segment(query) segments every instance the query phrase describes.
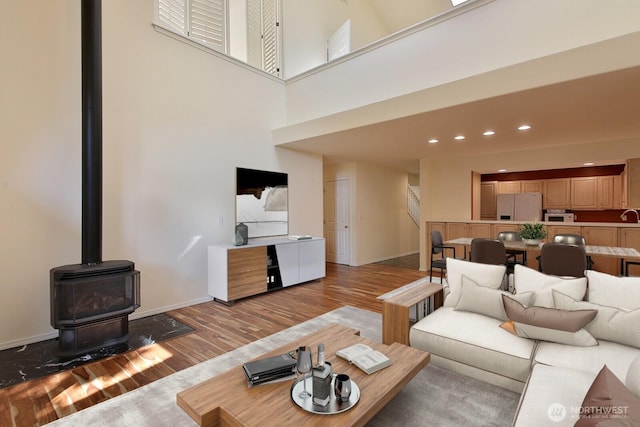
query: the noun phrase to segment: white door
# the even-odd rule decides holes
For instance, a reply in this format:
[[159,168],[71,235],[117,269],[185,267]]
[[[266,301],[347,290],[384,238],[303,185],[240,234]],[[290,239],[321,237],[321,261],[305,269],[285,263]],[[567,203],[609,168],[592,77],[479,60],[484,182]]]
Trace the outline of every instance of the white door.
[[326,241],[326,261],[330,262],[349,265],[350,261],[350,180],[346,179],[330,181],[324,181],[324,234]]

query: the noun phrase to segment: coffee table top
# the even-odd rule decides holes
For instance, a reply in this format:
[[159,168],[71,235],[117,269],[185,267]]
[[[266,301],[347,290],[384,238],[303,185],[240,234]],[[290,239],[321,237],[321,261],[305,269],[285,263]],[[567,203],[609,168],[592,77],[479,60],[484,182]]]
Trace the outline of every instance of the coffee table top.
[[[325,344],[326,360],[331,363],[335,373],[347,373],[359,385],[361,392],[360,401],[350,410],[338,414],[320,415],[307,412],[300,408],[290,399],[290,388],[294,381],[287,381],[248,388],[241,364],[220,375],[213,377],[177,394],[177,404],[201,426],[239,426],[324,425],[328,422],[343,426],[364,425],[406,385],[430,360],[430,354],[421,350],[397,343],[385,345],[361,337],[356,329],[333,324],[289,343],[257,358],[285,353],[303,345],[312,346],[315,350],[320,342]],[[392,360],[392,365],[373,374],[369,375],[335,355],[336,350],[361,342],[383,353]]]

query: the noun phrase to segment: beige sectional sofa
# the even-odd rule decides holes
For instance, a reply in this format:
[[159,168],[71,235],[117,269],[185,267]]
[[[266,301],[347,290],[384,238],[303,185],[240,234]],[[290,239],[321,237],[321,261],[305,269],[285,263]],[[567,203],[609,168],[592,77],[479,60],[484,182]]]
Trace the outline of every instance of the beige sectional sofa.
[[[574,425],[586,409],[580,407],[596,377],[605,366],[640,400],[640,289],[640,278],[620,278],[589,270],[584,278],[563,278],[545,275],[523,266],[516,266],[509,291],[499,289],[503,283],[504,267],[448,259],[444,306],[414,324],[410,331],[410,345],[430,352],[432,363],[523,394],[514,421],[514,426]],[[580,316],[580,325],[565,326],[568,319]],[[505,305],[503,298],[510,298]]]

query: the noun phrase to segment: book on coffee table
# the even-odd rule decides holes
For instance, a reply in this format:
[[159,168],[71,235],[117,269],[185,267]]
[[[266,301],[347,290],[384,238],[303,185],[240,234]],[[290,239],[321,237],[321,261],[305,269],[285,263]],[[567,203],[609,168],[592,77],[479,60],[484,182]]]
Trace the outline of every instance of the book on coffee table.
[[386,356],[380,352],[364,344],[360,343],[347,347],[337,351],[336,355],[349,361],[349,363],[353,364],[368,374],[371,374],[392,364],[391,360]]

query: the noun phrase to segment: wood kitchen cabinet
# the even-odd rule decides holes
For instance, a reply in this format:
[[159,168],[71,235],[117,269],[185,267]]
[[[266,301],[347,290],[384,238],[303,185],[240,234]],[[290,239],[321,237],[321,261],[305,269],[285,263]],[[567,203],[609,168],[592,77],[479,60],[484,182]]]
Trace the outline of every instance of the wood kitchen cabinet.
[[571,184],[569,178],[562,178],[558,179],[550,179],[544,181],[543,202],[543,207],[546,209],[565,209],[571,206]]
[[[613,247],[618,246],[618,227],[582,227],[581,233],[584,237],[588,245],[607,246]],[[593,269],[602,272],[614,275],[619,274],[619,260],[616,258],[600,256],[591,256],[594,263]]]
[[495,220],[497,216],[496,191],[496,182],[482,182],[481,185],[481,220]]
[[622,207],[625,208],[640,208],[640,159],[629,159],[625,167],[623,187],[623,197],[626,198]]
[[520,193],[521,191],[521,181],[498,181],[497,189],[497,193],[499,194],[510,193]]
[[543,186],[544,181],[542,180],[525,180],[521,182],[521,192],[538,192],[542,193],[544,189]]
[[616,195],[616,188],[618,189],[617,194],[621,193],[620,183],[616,186],[616,176],[600,176],[594,177],[571,178],[571,208],[585,210],[594,209],[612,209],[621,207],[620,201],[620,197]]
[[598,184],[599,184],[598,177],[584,177],[580,178],[570,178],[571,188],[570,196],[571,198],[571,202],[570,207],[573,209],[599,209]]

